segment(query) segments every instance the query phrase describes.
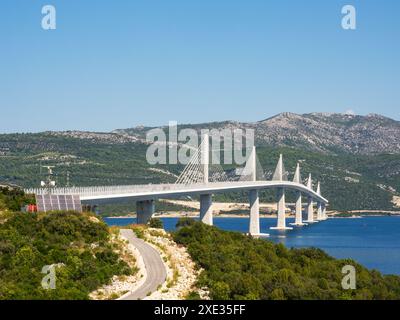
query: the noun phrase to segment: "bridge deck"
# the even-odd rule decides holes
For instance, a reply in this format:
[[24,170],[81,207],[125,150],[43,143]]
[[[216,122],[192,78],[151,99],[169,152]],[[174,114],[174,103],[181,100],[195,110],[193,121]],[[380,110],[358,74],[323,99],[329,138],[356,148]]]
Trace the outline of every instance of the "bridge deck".
[[[61,195],[72,194],[79,195],[82,201],[116,199],[129,198],[140,201],[145,200],[185,196],[189,196],[214,193],[222,193],[230,191],[243,191],[247,190],[277,188],[281,187],[300,191],[316,200],[327,204],[328,200],[323,197],[313,190],[302,184],[288,181],[239,181],[237,182],[212,182],[205,184],[192,184],[188,185],[174,184],[145,185],[117,186],[87,187],[61,188],[55,188],[51,190],[51,194],[63,194]],[[47,189],[37,188],[39,189],[29,189],[25,190],[26,193],[43,194],[48,193]]]

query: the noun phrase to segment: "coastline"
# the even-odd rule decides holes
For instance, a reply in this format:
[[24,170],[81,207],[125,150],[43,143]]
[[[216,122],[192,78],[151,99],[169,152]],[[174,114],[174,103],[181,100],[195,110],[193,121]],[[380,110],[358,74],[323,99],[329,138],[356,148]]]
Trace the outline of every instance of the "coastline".
[[[390,210],[350,210],[352,211],[348,211],[348,213],[375,213],[379,215],[382,214],[387,214],[400,215],[400,211]],[[371,214],[370,216],[372,216]]]
[[[177,206],[179,208],[171,208],[170,211],[161,211],[154,213],[153,217],[158,218],[183,218],[181,217],[195,218],[199,218],[200,204],[198,201],[164,199],[160,201]],[[249,212],[248,203],[222,202],[213,202],[213,216],[217,218],[244,218],[249,217]],[[328,217],[333,218],[359,218],[363,216],[375,216],[400,215],[400,210],[374,210],[358,209],[356,210],[347,210],[343,211],[331,210],[327,210]],[[260,218],[277,219],[277,204],[273,202],[264,202],[259,204],[260,208]],[[129,218],[136,218],[136,213],[131,212],[126,215],[104,217],[106,218],[120,219]],[[290,206],[294,207],[294,203],[286,203],[286,217],[289,218],[295,217],[295,213],[290,210]],[[400,200],[396,199],[398,202],[394,201],[395,206]]]
[[[351,218],[372,217],[392,215],[396,215],[400,216],[400,211],[374,210],[353,210],[351,211],[343,212],[335,211],[331,211],[327,213],[330,218],[340,218],[347,219]],[[176,212],[169,212],[167,213],[159,213],[154,215],[154,218],[185,218],[183,217],[192,218],[198,218],[199,214],[194,213]],[[231,214],[227,213],[222,214],[214,214],[214,217],[219,218],[246,218],[250,216],[247,214],[241,214],[233,213]],[[111,219],[115,219],[136,218],[135,214],[130,214],[123,216],[108,216],[103,218]],[[260,214],[260,218],[276,219],[277,218],[276,214]],[[293,218],[295,214],[286,214],[286,218]],[[348,216],[339,216],[343,214],[352,214]]]
[[[152,217],[157,218],[186,218],[184,217],[191,218],[197,218],[200,216],[197,214],[190,214],[190,215],[178,213],[169,213],[167,214],[156,214]],[[214,217],[227,218],[245,218],[249,216],[245,214],[244,214],[215,214]],[[103,218],[112,219],[119,219],[132,218],[136,219],[136,215],[129,215],[125,216],[108,216]],[[260,214],[260,218],[276,218],[276,215],[266,215]]]

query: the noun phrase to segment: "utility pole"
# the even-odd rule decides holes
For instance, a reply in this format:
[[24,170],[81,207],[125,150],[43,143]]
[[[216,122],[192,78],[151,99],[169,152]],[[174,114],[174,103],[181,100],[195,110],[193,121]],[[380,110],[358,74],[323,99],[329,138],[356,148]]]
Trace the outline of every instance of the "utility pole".
[[47,168],[48,171],[46,179],[41,181],[41,187],[46,188],[49,194],[51,194],[51,189],[55,187],[56,185],[55,180],[53,180],[53,175],[54,177],[53,171],[52,169],[56,167],[54,166],[42,166],[43,168]]

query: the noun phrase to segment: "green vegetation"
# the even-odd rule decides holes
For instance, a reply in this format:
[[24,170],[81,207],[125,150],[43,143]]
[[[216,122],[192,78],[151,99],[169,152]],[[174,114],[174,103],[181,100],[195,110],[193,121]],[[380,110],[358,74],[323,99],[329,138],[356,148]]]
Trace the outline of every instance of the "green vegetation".
[[163,223],[161,219],[157,218],[151,218],[148,224],[150,228],[163,229]]
[[[118,245],[110,241],[110,234],[107,226],[97,218],[92,215],[72,212],[57,212],[36,214],[16,212],[11,210],[25,201],[25,194],[18,192],[1,190],[0,203],[3,209],[0,214],[0,299],[88,299],[90,292],[109,282],[114,275],[128,275],[132,273],[131,269],[115,252]],[[43,266],[57,264],[56,270],[56,289],[46,290],[42,288],[41,283],[46,274],[41,273]]]
[[[0,145],[9,149],[8,154],[0,156],[0,180],[26,187],[36,187],[43,178],[40,174],[40,165],[55,165],[56,180],[59,186],[66,186],[68,170],[70,174],[70,185],[81,186],[162,183],[173,183],[183,167],[179,165],[149,165],[145,158],[147,145],[138,142],[116,143],[54,135],[50,133],[39,133],[37,134],[14,134],[0,135]],[[320,180],[323,195],[330,200],[330,209],[345,210],[369,209],[374,210],[393,210],[392,195],[398,195],[400,188],[400,154],[356,155],[337,150],[335,154],[328,154],[292,147],[269,147],[264,145],[257,146],[257,153],[267,179],[271,179],[280,153],[284,155],[285,166],[289,173],[289,179],[293,176],[297,161],[301,159],[302,176],[304,180],[312,172],[314,181]],[[99,206],[100,213],[108,216],[112,213],[116,215],[135,212],[135,203]],[[227,193],[215,197],[215,201],[247,201],[247,193]],[[261,201],[275,201],[276,197],[274,190],[261,193]],[[176,211],[174,206],[160,202],[156,204],[159,211]],[[293,202],[294,198],[288,190],[287,195],[288,200]],[[228,166],[223,166],[227,169],[234,169]],[[184,208],[189,212],[194,209]]]
[[183,227],[192,226],[197,222],[195,220],[191,218],[184,217],[179,219],[176,225],[176,228],[179,229]]
[[23,191],[19,189],[13,188],[0,187],[0,210],[7,210],[18,211],[22,208],[21,207],[27,204],[34,204],[35,202],[35,198],[31,195],[26,195]]
[[[10,182],[25,187],[37,187],[43,178],[46,171],[41,170],[40,165],[56,165],[55,171],[57,184],[64,187],[67,182],[67,171],[71,172],[70,179],[70,185],[79,186],[129,184],[144,184],[162,181],[174,182],[175,178],[156,171],[147,170],[150,166],[146,160],[147,145],[139,143],[121,143],[97,141],[90,139],[83,139],[54,135],[50,133],[38,133],[34,134],[10,134],[0,135],[0,146],[10,148],[6,156],[0,156],[0,181]],[[168,169],[168,166],[158,166],[162,169]]]
[[[173,235],[175,241],[186,246],[189,253],[198,266],[204,269],[199,279],[198,287],[209,287],[211,299],[269,299],[273,300],[296,299],[400,299],[400,276],[382,276],[379,272],[374,270],[370,271],[350,259],[342,260],[335,259],[318,249],[288,249],[282,245],[259,239],[255,239],[235,232],[228,232],[196,222],[190,223],[186,220],[178,223],[180,227]],[[341,286],[343,275],[341,271],[343,266],[349,264],[356,268],[357,290],[343,290]],[[189,298],[197,298],[191,294]]]

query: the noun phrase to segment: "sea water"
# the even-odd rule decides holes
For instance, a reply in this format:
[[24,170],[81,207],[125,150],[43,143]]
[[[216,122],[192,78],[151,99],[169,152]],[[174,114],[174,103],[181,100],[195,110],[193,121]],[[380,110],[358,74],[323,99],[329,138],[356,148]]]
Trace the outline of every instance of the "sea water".
[[[385,274],[400,274],[400,216],[380,216],[378,217],[346,218],[335,218],[302,227],[296,227],[292,230],[283,232],[268,229],[276,224],[276,219],[264,218],[260,219],[261,232],[271,234],[268,239],[276,243],[282,243],[286,246],[298,248],[313,247],[320,248],[332,256],[338,258],[351,258],[370,269],[376,269]],[[249,218],[216,218],[214,220],[214,225],[225,230],[248,232]],[[105,218],[107,224],[120,226],[135,223],[136,218]],[[161,218],[167,231],[174,230],[179,218]],[[287,219],[287,224],[291,223],[294,219]]]

